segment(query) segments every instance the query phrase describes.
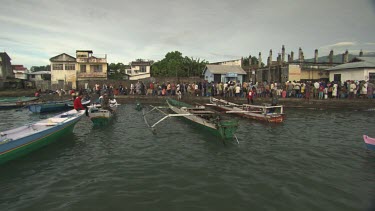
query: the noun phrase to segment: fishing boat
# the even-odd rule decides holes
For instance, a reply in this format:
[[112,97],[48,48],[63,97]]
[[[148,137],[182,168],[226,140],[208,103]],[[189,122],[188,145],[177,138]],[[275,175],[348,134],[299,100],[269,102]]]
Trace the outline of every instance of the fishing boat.
[[38,100],[38,97],[4,97],[0,98],[0,109],[7,109],[18,108],[27,106],[30,102],[37,100]]
[[0,163],[4,163],[19,157],[25,155],[50,143],[56,141],[67,133],[72,132],[75,124],[80,120],[84,113],[84,111],[69,110],[70,111],[33,123],[28,124],[17,128],[4,131],[0,133]]
[[67,105],[67,102],[48,102],[46,103],[32,104],[28,106],[30,112],[31,111],[33,113],[39,113],[54,112],[66,110],[70,109],[69,108]]
[[254,105],[244,104],[240,105],[221,99],[219,99],[211,97],[210,100],[210,104],[206,104],[206,105],[211,106],[218,109],[223,111],[226,113],[235,114],[244,117],[252,119],[258,120],[275,123],[279,123],[283,122],[284,118],[283,107],[282,105],[277,106],[267,105]]
[[118,102],[114,100],[113,101],[109,101],[110,110],[108,109],[102,109],[100,104],[93,104],[89,106],[88,107],[88,115],[94,126],[102,126],[108,124],[112,118],[115,113],[115,112],[120,104],[116,103]]
[[[234,120],[224,120],[221,116],[217,114],[217,112],[206,110],[204,106],[193,106],[189,104],[179,101],[172,99],[167,99],[168,108],[172,110],[175,114],[167,114],[155,107],[145,114],[144,116],[148,113],[155,109],[161,111],[165,116],[150,127],[153,128],[158,124],[164,120],[169,117],[180,117],[187,120],[195,125],[200,127],[205,130],[223,139],[227,139],[236,138],[235,133],[238,127],[238,121]],[[146,123],[148,124],[146,120],[145,118]]]
[[363,135],[363,138],[366,145],[367,149],[374,150],[375,150],[375,138],[372,138],[366,135]]

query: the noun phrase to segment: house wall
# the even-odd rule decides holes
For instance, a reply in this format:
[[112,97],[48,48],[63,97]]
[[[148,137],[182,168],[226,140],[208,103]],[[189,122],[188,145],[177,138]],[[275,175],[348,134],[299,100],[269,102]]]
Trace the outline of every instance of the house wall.
[[[51,62],[51,85],[59,84],[57,83],[61,80],[64,81],[65,84],[71,83],[72,85],[72,87],[70,88],[76,89],[76,81],[77,79],[76,74],[76,70],[65,70],[66,64],[74,64],[75,66],[75,63],[71,62]],[[63,66],[62,70],[57,70],[53,69],[53,65],[56,64],[63,64]]]
[[366,68],[368,69],[362,68],[354,68],[356,69],[352,69],[336,70],[330,71],[329,77],[330,81],[333,81],[334,79],[334,75],[337,74],[341,74],[341,81],[354,80],[359,80],[357,81],[364,80],[368,80],[369,78],[369,73],[375,73],[375,68]]
[[205,72],[204,76],[204,80],[208,81],[206,82],[210,82],[214,81],[214,74],[213,74],[207,69]]
[[288,80],[291,81],[300,81],[301,79],[301,69],[299,65],[289,65],[288,68]]

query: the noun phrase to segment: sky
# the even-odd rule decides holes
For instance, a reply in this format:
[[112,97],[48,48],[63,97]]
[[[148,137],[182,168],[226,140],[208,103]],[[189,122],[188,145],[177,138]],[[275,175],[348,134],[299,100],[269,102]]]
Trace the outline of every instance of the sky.
[[210,62],[232,60],[251,55],[256,57],[261,51],[263,62],[267,59],[270,49],[274,50],[272,59],[276,60],[277,54],[281,52],[281,46],[285,45],[286,53],[294,51],[295,59],[300,46],[306,58],[312,58],[315,49],[319,49],[319,56],[326,56],[332,48],[335,54],[342,54],[346,50],[353,54],[358,54],[361,48],[365,52],[375,52],[375,0],[211,0],[88,0],[0,0],[1,9],[0,18],[0,52],[6,51],[12,59],[12,64],[22,64],[27,67],[47,65],[51,57],[64,53],[74,56],[76,50],[93,50],[94,55],[101,57],[107,56],[108,63],[120,62],[127,64],[136,59],[162,60],[169,51],[179,51],[185,56],[203,59]]

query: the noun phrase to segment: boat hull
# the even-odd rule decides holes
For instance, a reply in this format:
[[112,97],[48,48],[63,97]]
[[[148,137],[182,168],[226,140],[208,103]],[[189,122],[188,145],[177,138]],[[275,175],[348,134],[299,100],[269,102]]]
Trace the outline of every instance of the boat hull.
[[366,145],[367,149],[371,150],[375,150],[375,138],[372,138],[366,135],[363,135],[363,138]]
[[42,113],[49,112],[62,111],[68,109],[68,106],[64,103],[55,103],[51,104],[35,104],[29,105],[29,111],[31,111],[33,113]]
[[113,113],[108,110],[92,107],[89,110],[89,115],[90,119],[92,122],[94,126],[102,126],[106,125],[110,122],[113,117]]
[[[236,121],[220,121],[216,124],[210,122],[198,116],[194,115],[186,115],[188,116],[184,116],[178,117],[187,121],[193,125],[214,135],[217,137],[224,139],[231,139],[233,138],[238,127],[238,122]],[[178,107],[179,102],[174,100],[169,99],[167,102],[169,106],[169,107],[174,113],[179,114],[191,114],[187,111],[183,110]],[[185,104],[188,106],[190,105]]]
[[47,145],[53,142],[58,140],[66,134],[72,132],[76,123],[78,122],[80,118],[77,118],[62,125],[56,126],[42,132],[30,135],[20,139],[6,143],[0,144],[0,164],[4,163],[9,161],[23,156],[29,153]]

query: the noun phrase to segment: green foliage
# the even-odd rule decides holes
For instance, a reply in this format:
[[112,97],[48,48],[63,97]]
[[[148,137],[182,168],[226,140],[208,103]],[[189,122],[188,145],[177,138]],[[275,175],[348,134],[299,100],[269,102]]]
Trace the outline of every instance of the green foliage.
[[197,59],[187,57],[187,56],[183,57],[182,53],[178,51],[174,51],[172,52],[168,52],[165,56],[165,58],[160,61],[154,63],[151,68],[151,75],[154,76],[176,77],[180,77],[201,76],[202,72],[208,61]]
[[123,63],[119,63],[115,64],[116,63],[112,63],[108,65],[110,71],[111,70],[121,71],[119,72],[126,71],[124,70],[130,68],[130,66],[128,65],[124,65]]
[[[252,64],[251,66],[258,66],[258,58],[256,57],[252,57],[251,55],[248,57],[243,57],[243,64],[241,65],[246,66],[250,66],[249,60],[250,62],[250,57],[252,62],[251,64]],[[262,62],[261,66],[263,67],[266,65]]]
[[30,69],[31,72],[47,71],[50,71],[51,70],[50,65],[45,65],[47,66],[32,66]]

